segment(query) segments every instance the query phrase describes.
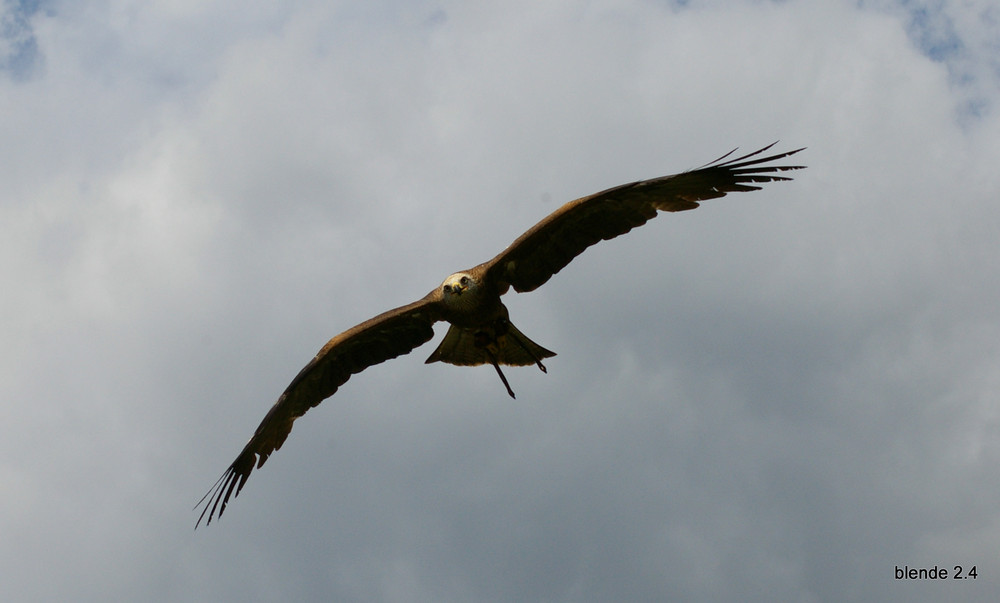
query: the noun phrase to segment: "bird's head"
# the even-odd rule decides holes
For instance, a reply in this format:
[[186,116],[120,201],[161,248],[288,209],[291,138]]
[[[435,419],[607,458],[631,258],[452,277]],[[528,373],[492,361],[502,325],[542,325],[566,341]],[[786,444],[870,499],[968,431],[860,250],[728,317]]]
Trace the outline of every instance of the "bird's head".
[[451,275],[445,279],[441,286],[441,289],[445,303],[452,306],[463,306],[475,301],[479,288],[479,282],[470,274],[464,272],[460,272]]
[[460,272],[451,275],[446,278],[442,284],[442,291],[445,296],[460,296],[467,292],[470,288],[475,288],[476,284],[473,278],[468,273]]

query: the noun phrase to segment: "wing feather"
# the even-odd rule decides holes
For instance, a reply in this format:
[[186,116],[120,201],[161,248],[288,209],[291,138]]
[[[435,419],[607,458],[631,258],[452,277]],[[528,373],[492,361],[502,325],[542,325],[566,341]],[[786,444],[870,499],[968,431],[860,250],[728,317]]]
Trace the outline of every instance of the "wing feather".
[[567,203],[527,231],[496,257],[478,267],[497,283],[499,291],[504,292],[510,287],[519,292],[531,291],[542,285],[588,247],[623,234],[655,217],[659,211],[682,211],[697,208],[700,201],[722,197],[728,193],[759,190],[764,182],[792,180],[776,173],[799,169],[805,166],[779,165],[761,165],[795,154],[803,149],[761,157],[776,142],[754,152],[726,160],[735,150],[700,168],[678,174],[622,185]]
[[421,300],[386,312],[333,337],[300,372],[292,381],[266,415],[247,444],[222,476],[196,506],[205,505],[199,517],[196,528],[207,515],[207,526],[215,516],[222,515],[231,497],[237,496],[255,467],[260,468],[271,454],[280,448],[289,434],[295,420],[330,396],[353,375],[371,366],[407,353],[433,338],[433,324],[440,319],[439,304],[440,292],[434,291]]

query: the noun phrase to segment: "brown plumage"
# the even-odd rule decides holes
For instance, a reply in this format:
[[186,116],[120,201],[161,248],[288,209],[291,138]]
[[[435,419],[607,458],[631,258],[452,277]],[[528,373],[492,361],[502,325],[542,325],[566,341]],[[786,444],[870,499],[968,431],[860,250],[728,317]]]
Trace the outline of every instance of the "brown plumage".
[[450,322],[449,331],[427,362],[441,361],[462,366],[489,364],[494,367],[511,397],[515,396],[499,365],[522,366],[534,364],[545,371],[542,360],[555,354],[530,340],[511,323],[500,297],[511,288],[520,293],[537,289],[592,244],[619,236],[655,217],[659,211],[680,211],[697,208],[700,201],[721,197],[728,193],[760,190],[759,184],[791,179],[776,173],[805,167],[763,164],[790,156],[803,149],[761,157],[773,144],[752,153],[726,161],[731,152],[697,170],[622,185],[567,203],[535,225],[494,258],[475,267],[449,276],[440,286],[416,302],[385,312],[332,338],[295,377],[264,418],[240,454],[197,505],[205,504],[195,527],[207,516],[206,526],[217,515],[221,517],[231,497],[238,495],[255,466],[260,468],[272,452],[281,448],[296,419],[331,395],[355,373],[413,350],[433,338],[433,324],[439,321]]

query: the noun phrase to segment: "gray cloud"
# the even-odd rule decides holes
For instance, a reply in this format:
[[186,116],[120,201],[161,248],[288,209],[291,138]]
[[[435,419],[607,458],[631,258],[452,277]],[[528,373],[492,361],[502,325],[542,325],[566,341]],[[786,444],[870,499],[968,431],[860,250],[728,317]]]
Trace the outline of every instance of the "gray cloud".
[[[983,49],[998,33],[985,5],[947,2],[917,18],[883,5],[779,3],[526,3],[501,9],[465,4],[294,3],[275,8],[203,3],[53,3],[28,18],[43,68],[29,78],[3,78],[0,117],[0,264],[9,284],[0,300],[4,405],[0,406],[0,563],[12,599],[508,601],[708,600],[985,600],[998,547],[998,283],[995,252],[998,131],[996,79],[975,79],[976,113],[955,72],[991,73],[985,52],[946,52],[914,31],[947,32],[948,48]],[[306,416],[218,523],[194,533],[191,507],[231,460],[284,386],[329,337],[383,310],[420,297],[449,273],[487,259],[560,203],[623,182],[696,167],[739,145],[749,150],[779,138],[786,147],[809,146],[796,180],[658,219],[623,238],[592,248],[539,291],[508,300],[515,324],[558,355],[540,371],[510,370],[517,400],[508,399],[492,370],[422,364],[431,347],[370,369]],[[896,567],[979,567],[976,581],[896,581]],[[4,23],[23,14],[8,2]]]

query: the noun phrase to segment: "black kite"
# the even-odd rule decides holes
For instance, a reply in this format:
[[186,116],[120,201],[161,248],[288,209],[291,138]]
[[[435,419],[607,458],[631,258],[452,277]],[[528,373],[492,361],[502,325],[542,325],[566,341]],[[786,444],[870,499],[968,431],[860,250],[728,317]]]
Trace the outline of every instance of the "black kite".
[[433,323],[446,320],[450,325],[444,339],[426,362],[440,361],[465,366],[492,364],[511,397],[515,396],[499,366],[535,365],[545,372],[542,360],[555,354],[530,340],[509,321],[508,311],[499,298],[511,288],[521,293],[537,289],[589,246],[625,233],[656,216],[659,211],[681,211],[697,208],[700,201],[721,197],[728,193],[759,190],[761,183],[791,179],[775,174],[805,166],[762,165],[795,154],[803,149],[762,157],[758,157],[772,146],[726,161],[733,151],[697,170],[622,185],[567,203],[534,226],[493,259],[447,277],[443,283],[420,300],[379,315],[332,338],[295,377],[264,418],[245,447],[199,504],[206,503],[197,524],[207,517],[206,526],[216,514],[221,517],[231,496],[238,495],[255,466],[259,469],[272,453],[283,445],[296,419],[331,395],[353,375],[369,367],[407,353],[433,338]]

